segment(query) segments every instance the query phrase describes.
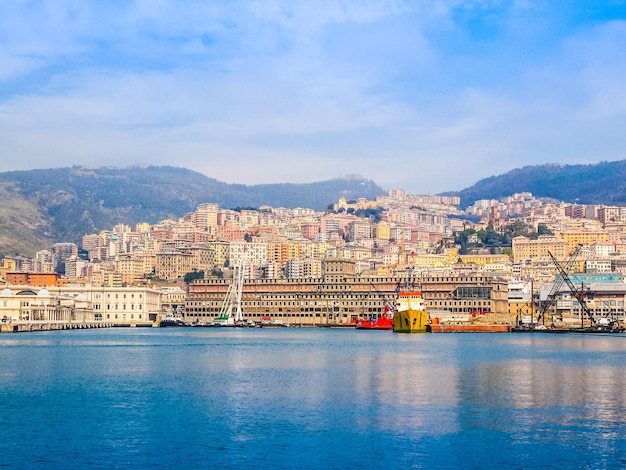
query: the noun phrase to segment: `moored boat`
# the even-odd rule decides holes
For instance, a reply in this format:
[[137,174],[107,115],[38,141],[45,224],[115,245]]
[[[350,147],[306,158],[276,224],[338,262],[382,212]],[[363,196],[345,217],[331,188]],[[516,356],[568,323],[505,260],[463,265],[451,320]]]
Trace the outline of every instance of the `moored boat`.
[[380,317],[375,317],[365,320],[360,320],[356,323],[355,327],[356,329],[371,330],[391,330],[394,325],[394,315],[392,310],[386,302],[384,311]]
[[428,314],[424,307],[424,303],[421,290],[407,290],[398,292],[397,307],[393,319],[393,331],[399,333],[422,333],[428,331]]
[[457,324],[431,323],[429,327],[430,332],[437,333],[465,333],[463,332],[472,333],[486,333],[507,332],[511,331],[511,326],[506,324],[485,324],[473,323]]

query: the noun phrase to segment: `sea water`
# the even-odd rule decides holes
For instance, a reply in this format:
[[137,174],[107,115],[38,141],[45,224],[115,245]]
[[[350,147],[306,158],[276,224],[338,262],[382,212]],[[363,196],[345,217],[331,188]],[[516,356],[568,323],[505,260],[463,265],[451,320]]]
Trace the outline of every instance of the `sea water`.
[[11,468],[377,468],[626,468],[626,335],[478,334],[425,334],[403,335],[390,332],[329,329],[129,328],[7,334],[0,335],[0,466]]

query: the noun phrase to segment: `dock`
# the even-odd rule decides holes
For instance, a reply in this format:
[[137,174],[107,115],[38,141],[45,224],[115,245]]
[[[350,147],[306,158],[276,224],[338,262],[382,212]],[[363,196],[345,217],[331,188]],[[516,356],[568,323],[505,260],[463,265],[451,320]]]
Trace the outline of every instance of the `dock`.
[[12,321],[0,323],[0,333],[7,333],[29,332],[42,331],[69,330],[75,329],[108,328],[116,326],[115,323],[99,321],[90,321],[80,322],[76,321],[72,322],[64,321],[44,321]]

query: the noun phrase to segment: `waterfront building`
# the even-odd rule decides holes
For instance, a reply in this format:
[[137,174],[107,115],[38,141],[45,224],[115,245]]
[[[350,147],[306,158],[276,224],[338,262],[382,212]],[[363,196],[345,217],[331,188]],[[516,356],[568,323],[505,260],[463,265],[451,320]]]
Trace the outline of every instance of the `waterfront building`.
[[163,287],[160,289],[161,293],[161,310],[167,314],[170,313],[176,318],[180,318],[182,320],[184,312],[184,308],[187,295],[187,291],[178,286],[172,287]]
[[535,314],[533,300],[533,283],[530,281],[510,281],[508,284],[508,299],[509,313],[512,317],[514,316],[529,317]]
[[[355,262],[348,260],[336,259],[324,261],[322,276],[318,278],[298,279],[246,279],[243,286],[242,303],[244,319],[258,322],[264,319],[270,319],[284,323],[308,325],[354,324],[360,319],[365,319],[382,314],[386,300],[395,302],[400,286],[407,281],[407,272],[403,273],[402,277],[371,277],[359,276],[355,270]],[[507,281],[501,277],[473,274],[465,276],[444,275],[426,276],[414,279],[415,286],[420,285],[427,309],[453,313],[480,314],[490,313],[508,314]],[[185,320],[189,322],[210,324],[219,314],[231,281],[213,278],[191,282],[185,309]]]
[[103,318],[97,318],[88,299],[84,296],[77,296],[69,295],[58,292],[53,292],[46,288],[39,289],[31,286],[11,286],[3,289],[0,293],[0,318],[3,323],[8,322],[61,322],[65,323],[78,322],[88,322],[101,321]]
[[161,290],[148,286],[124,287],[111,287],[105,286],[99,287],[86,284],[82,285],[69,285],[62,287],[47,287],[48,292],[53,296],[62,296],[72,298],[83,298],[91,306],[95,320],[100,320],[116,326],[151,326],[159,319],[159,315],[163,313],[161,306]]

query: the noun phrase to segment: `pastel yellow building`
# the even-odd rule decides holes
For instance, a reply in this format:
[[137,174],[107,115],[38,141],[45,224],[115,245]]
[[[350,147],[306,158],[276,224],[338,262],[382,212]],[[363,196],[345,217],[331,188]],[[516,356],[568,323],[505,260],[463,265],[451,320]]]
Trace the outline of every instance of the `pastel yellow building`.
[[510,264],[511,260],[509,256],[505,254],[473,254],[471,255],[459,255],[459,258],[465,263],[473,263],[482,266],[500,264]]
[[375,237],[376,239],[385,240],[389,240],[391,237],[391,230],[389,224],[385,222],[381,222],[375,225]]
[[607,242],[609,239],[609,235],[607,231],[603,230],[566,230],[562,231],[555,231],[555,235],[561,238],[567,242],[569,246],[569,251],[572,252],[580,245],[587,247],[599,242]]
[[536,241],[523,236],[515,237],[512,241],[513,262],[518,263],[538,258],[549,258],[548,252],[552,253],[557,259],[564,259],[572,251],[568,242],[561,238],[548,235],[542,235]]

